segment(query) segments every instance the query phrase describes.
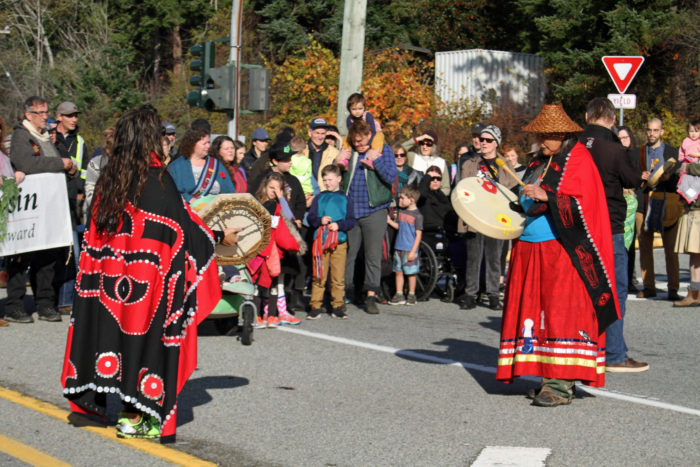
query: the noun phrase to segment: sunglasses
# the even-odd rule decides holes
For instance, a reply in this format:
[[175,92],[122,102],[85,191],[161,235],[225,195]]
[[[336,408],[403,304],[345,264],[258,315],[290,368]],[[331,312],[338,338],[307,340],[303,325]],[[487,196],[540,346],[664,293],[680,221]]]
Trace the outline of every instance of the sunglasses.
[[430,179],[431,183],[433,181],[441,181],[442,179],[442,177],[440,176],[431,176]]
[[395,158],[404,157],[406,157],[406,153],[395,153]]
[[480,142],[492,143],[496,140],[492,138],[490,138],[478,137]]
[[422,146],[432,147],[434,145],[433,141],[428,140],[424,140],[419,143]]

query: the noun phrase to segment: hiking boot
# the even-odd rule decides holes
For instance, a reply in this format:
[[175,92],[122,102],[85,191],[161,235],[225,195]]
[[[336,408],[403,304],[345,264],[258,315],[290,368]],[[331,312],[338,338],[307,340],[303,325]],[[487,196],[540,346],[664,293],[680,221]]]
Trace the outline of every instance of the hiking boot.
[[43,308],[37,311],[38,319],[41,320],[51,322],[61,322],[62,320],[61,316],[56,310],[51,307],[46,307],[48,308]]
[[306,311],[306,306],[303,300],[301,291],[292,290],[287,296],[287,307],[288,311],[292,312],[301,311]]
[[554,391],[553,389],[548,386],[543,386],[534,397],[531,405],[543,407],[554,407],[560,405],[567,405],[571,403],[573,396],[563,396]]
[[492,310],[502,310],[499,297],[497,296],[490,296],[489,299],[489,303],[488,307]]
[[9,323],[3,319],[1,317],[0,320],[0,327],[4,327],[9,326]]
[[345,305],[341,305],[340,307],[333,308],[332,313],[332,317],[338,319],[345,320],[349,319],[346,313],[346,307]]
[[375,296],[367,296],[365,300],[365,310],[367,314],[373,314],[375,315],[380,313],[380,312],[377,305],[377,300]]
[[160,424],[155,417],[141,413],[139,420],[135,422],[131,422],[128,417],[125,416],[118,419],[117,424],[117,437],[122,438],[131,438],[152,439],[160,437]]
[[399,293],[396,293],[388,303],[390,305],[396,306],[406,304],[406,301],[403,295]]
[[62,315],[70,315],[72,311],[72,305],[69,305],[65,306],[59,306],[58,308],[58,312]]
[[688,294],[683,300],[679,301],[675,301],[673,304],[674,307],[685,307],[700,306],[700,291],[688,289]]
[[415,306],[417,303],[417,299],[415,294],[410,294],[410,292],[406,299],[405,304],[407,306]]
[[14,309],[6,310],[5,314],[4,319],[9,322],[20,323],[33,323],[34,321],[32,317],[26,313],[22,309],[16,308],[18,309]]

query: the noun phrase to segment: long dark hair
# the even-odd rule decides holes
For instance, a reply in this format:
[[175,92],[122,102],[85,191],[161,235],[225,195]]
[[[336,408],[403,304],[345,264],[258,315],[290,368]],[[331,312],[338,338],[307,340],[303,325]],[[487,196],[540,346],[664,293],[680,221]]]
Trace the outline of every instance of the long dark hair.
[[[136,205],[148,176],[152,155],[163,165],[165,158],[161,145],[160,122],[156,109],[149,104],[126,112],[115,125],[114,141],[107,164],[102,170],[95,189],[95,202],[93,206],[93,217],[98,233],[115,234],[121,221],[121,216],[129,197],[133,196],[132,203]],[[134,180],[138,182],[134,193],[130,193]]]

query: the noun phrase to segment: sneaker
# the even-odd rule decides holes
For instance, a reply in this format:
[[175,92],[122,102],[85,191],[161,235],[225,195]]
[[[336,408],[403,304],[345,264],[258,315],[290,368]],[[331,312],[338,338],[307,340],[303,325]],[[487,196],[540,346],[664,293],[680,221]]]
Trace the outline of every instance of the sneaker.
[[5,314],[4,319],[9,322],[22,323],[33,323],[34,321],[32,317],[19,308],[16,309],[12,309],[8,310],[7,309]]
[[345,320],[349,319],[346,313],[346,309],[345,305],[343,305],[332,309],[332,317],[338,319]]
[[417,299],[415,295],[416,294],[409,294],[406,299],[405,304],[408,306],[415,306],[417,303]]
[[502,308],[500,302],[500,300],[498,296],[490,296],[489,299],[489,305],[488,307],[493,310],[501,310]]
[[629,358],[622,362],[610,365],[606,365],[606,372],[619,373],[626,373],[643,372],[649,370],[649,364],[644,362],[640,362],[636,361],[631,358]]
[[278,317],[270,316],[267,319],[266,323],[266,327],[269,328],[275,328],[279,327],[280,323],[280,319]]
[[58,312],[62,315],[70,315],[72,311],[72,305],[69,305],[65,306],[59,306],[58,308]]
[[4,327],[9,326],[9,323],[3,319],[1,317],[0,320],[0,327]]
[[52,322],[61,322],[62,320],[61,316],[55,309],[51,307],[47,307],[37,311],[39,321],[40,320]]
[[253,323],[253,327],[257,328],[261,328],[261,329],[266,327],[266,319],[260,316],[257,316],[255,322]]
[[299,325],[302,321],[299,319],[287,312],[285,312],[280,314],[279,321],[280,319],[280,325]]
[[377,300],[375,296],[367,296],[365,300],[365,309],[366,313],[371,314],[379,314],[379,310],[377,304]]
[[122,417],[118,419],[116,429],[117,427],[117,437],[122,438],[131,438],[152,439],[160,437],[160,424],[155,417],[148,415],[142,414],[137,422],[131,422],[128,417]]
[[388,303],[390,305],[394,305],[394,306],[406,304],[406,300],[404,298],[402,294],[396,293]]
[[322,313],[326,313],[326,311],[324,307],[314,308],[312,307],[310,311],[308,313],[306,319],[310,320],[314,320],[319,318]]

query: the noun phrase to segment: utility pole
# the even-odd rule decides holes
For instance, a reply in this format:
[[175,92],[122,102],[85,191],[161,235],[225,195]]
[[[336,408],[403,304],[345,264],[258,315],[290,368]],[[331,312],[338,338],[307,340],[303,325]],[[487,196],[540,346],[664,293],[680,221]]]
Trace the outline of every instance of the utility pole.
[[243,0],[233,0],[232,7],[230,41],[230,50],[229,63],[235,63],[236,68],[233,93],[235,93],[235,107],[228,115],[229,120],[228,125],[228,136],[235,140],[238,140],[238,116],[240,108],[240,74],[241,52],[241,37],[242,15]]
[[347,134],[346,119],[348,114],[346,106],[347,99],[353,92],[361,92],[365,35],[366,10],[367,0],[345,0],[343,29],[341,47],[340,72],[338,91],[337,120],[337,126],[341,135]]

